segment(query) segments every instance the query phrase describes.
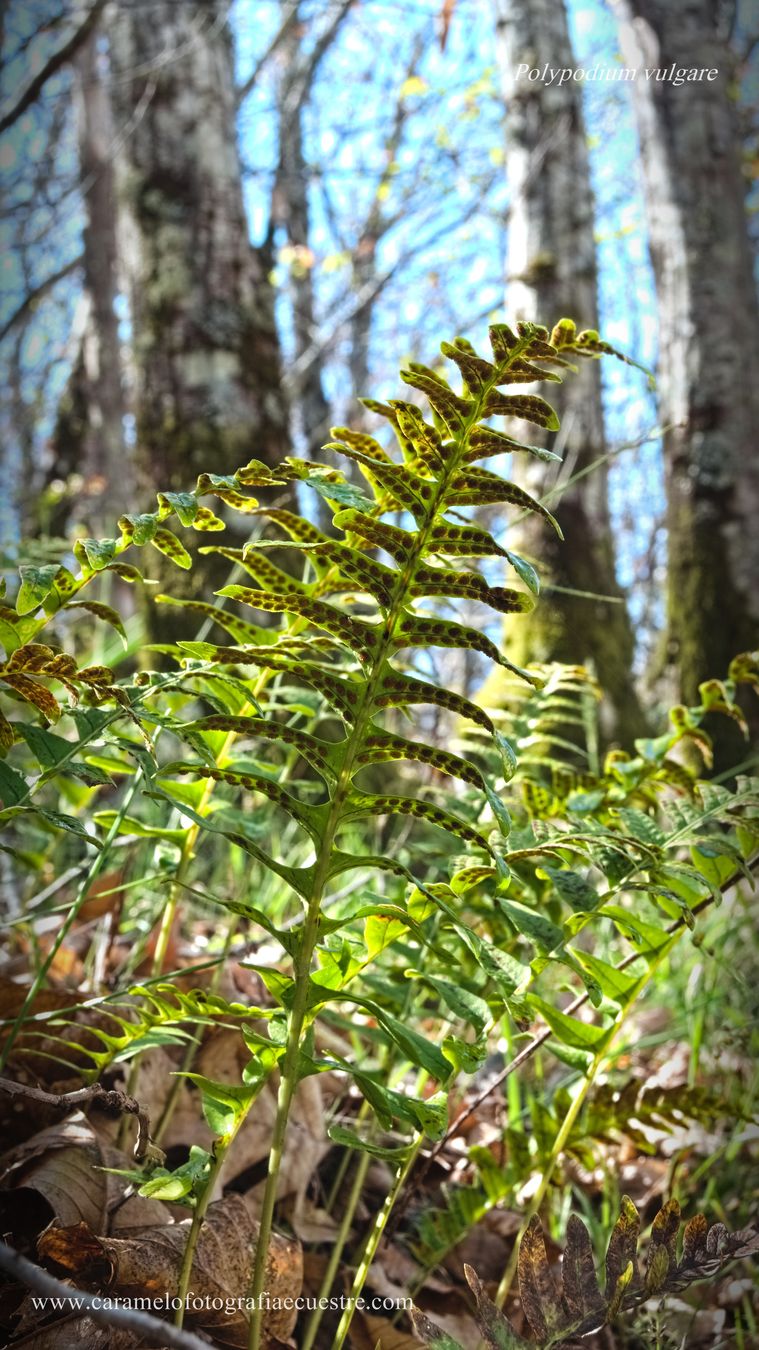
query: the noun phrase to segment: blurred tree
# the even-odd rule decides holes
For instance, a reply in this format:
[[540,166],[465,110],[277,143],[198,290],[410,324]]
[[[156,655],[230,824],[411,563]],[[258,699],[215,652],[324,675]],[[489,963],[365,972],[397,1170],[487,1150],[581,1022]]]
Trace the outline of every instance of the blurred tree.
[[[509,318],[551,322],[568,315],[584,328],[598,327],[593,201],[579,85],[517,79],[518,65],[564,67],[571,64],[571,46],[565,6],[555,0],[495,0],[499,65],[506,110],[506,157],[509,191],[506,313]],[[565,386],[555,388],[553,400],[563,423],[554,448],[564,453],[562,467],[531,459],[514,467],[524,487],[540,499],[551,491],[551,506],[563,526],[565,541],[545,531],[537,516],[529,516],[509,532],[516,550],[539,562],[548,592],[528,626],[515,627],[510,641],[517,660],[592,661],[606,695],[604,735],[627,743],[642,731],[642,714],[632,676],[633,636],[622,591],[616,579],[614,542],[608,505],[606,450],[599,364],[588,361]],[[564,489],[561,485],[580,473],[582,479]],[[610,597],[605,602],[578,592]]]
[[[76,498],[79,516],[97,536],[113,529],[115,521],[132,497],[134,486],[131,458],[125,442],[126,401],[122,375],[121,343],[116,309],[119,283],[113,155],[114,134],[109,93],[104,76],[105,54],[98,50],[98,29],[90,27],[73,58],[80,187],[85,213],[82,254],[85,313],[80,349],[61,402],[52,444],[52,460],[46,476],[66,482],[75,473],[82,483]],[[59,529],[68,530],[69,497],[60,498]]]
[[[237,135],[233,45],[224,0],[155,0],[147,10],[132,3],[115,5],[107,12],[112,98],[117,123],[123,128],[116,159],[119,250],[131,322],[130,364],[139,489],[183,489],[201,472],[228,474],[251,458],[276,463],[288,449],[288,413],[281,378],[269,249],[252,247],[245,210]],[[212,553],[184,577],[183,596],[208,600],[229,574],[229,562]],[[153,632],[186,631],[182,615],[150,620]],[[172,594],[178,595],[175,569],[161,558],[157,563],[159,579],[170,568]]]
[[121,251],[130,307],[137,446],[141,472],[154,487],[179,487],[200,471],[228,472],[252,456],[274,462],[286,449],[287,414],[281,387],[269,256],[251,247],[244,207],[235,123],[234,59],[226,5],[220,0],[154,0],[148,11],[134,4],[115,5],[109,21],[113,103],[120,123],[129,127],[119,146],[118,162]]
[[[660,393],[668,503],[668,659],[675,667],[683,700],[695,700],[700,681],[723,675],[732,656],[759,641],[759,456],[759,384],[755,371],[759,337],[759,312],[747,227],[740,136],[731,53],[722,22],[722,7],[711,0],[616,0],[624,60],[640,70],[632,87],[637,117],[652,259],[658,294],[660,346]],[[715,70],[713,79],[677,85],[662,75],[674,67]]]

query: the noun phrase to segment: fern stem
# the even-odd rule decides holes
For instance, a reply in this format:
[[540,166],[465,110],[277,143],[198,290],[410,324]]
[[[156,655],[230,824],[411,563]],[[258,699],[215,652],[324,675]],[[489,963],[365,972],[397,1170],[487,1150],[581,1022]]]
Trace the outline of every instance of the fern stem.
[[398,1169],[395,1180],[376,1218],[368,1236],[356,1271],[346,1307],[340,1321],[331,1350],[342,1350],[350,1328],[356,1303],[362,1293],[370,1269],[375,1257],[391,1213],[422,1146],[425,1136],[421,1131],[415,1138],[410,1146],[406,1159]]
[[215,1185],[224,1163],[226,1156],[250,1109],[250,1105],[237,1116],[234,1128],[229,1134],[215,1141],[212,1159],[202,1192],[197,1198],[182,1259],[178,1289],[180,1304],[175,1314],[174,1323],[180,1330],[183,1326],[186,1299],[189,1291],[193,1265],[202,1228]]
[[308,1009],[311,964],[318,938],[322,898],[328,875],[335,835],[340,819],[343,795],[346,789],[356,747],[353,737],[332,805],[313,881],[313,888],[294,963],[294,997],[288,1020],[288,1037],[281,1071],[276,1114],[270,1150],[266,1184],[264,1191],[251,1290],[253,1305],[250,1328],[249,1350],[260,1350],[263,1313],[261,1301],[278,1184],[290,1111],[299,1076],[299,1055]]
[[316,1307],[312,1312],[305,1329],[304,1335],[300,1350],[311,1350],[321,1323],[323,1312],[321,1302],[329,1296],[351,1228],[362,1193],[371,1158],[368,1152],[360,1153],[351,1189],[344,1210],[338,1232],[320,1288]]
[[636,1004],[641,993],[653,977],[662,962],[670,953],[679,935],[679,931],[658,950],[651,962],[635,997],[621,1009],[602,1048],[595,1056],[564,1118],[554,1141],[550,1156],[544,1166],[540,1182],[515,1240],[513,1250],[494,1300],[497,1307],[502,1309],[509,1294],[516,1273],[521,1239],[530,1221],[539,1210],[547,1194],[556,1168],[589,1092],[602,1065],[607,1061],[610,1049]]

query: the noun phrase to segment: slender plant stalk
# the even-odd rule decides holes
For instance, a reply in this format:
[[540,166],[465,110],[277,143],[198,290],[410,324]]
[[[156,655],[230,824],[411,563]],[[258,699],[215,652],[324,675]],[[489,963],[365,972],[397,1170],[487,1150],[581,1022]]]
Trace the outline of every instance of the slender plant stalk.
[[367,1151],[359,1155],[354,1177],[345,1206],[336,1239],[333,1245],[328,1264],[320,1288],[316,1307],[312,1312],[305,1329],[300,1350],[311,1350],[322,1321],[322,1311],[321,1302],[329,1296],[362,1194],[365,1181],[371,1158]]
[[378,1214],[367,1238],[359,1265],[356,1271],[346,1307],[340,1321],[331,1350],[342,1350],[349,1331],[357,1301],[361,1294],[391,1213],[417,1157],[425,1138],[424,1133],[419,1133],[414,1139],[404,1162],[398,1169],[394,1182]]
[[174,1318],[174,1324],[181,1329],[183,1325],[186,1299],[189,1289],[197,1246],[205,1217],[217,1179],[220,1173],[227,1155],[250,1109],[251,1102],[237,1118],[234,1128],[229,1134],[215,1141],[212,1159],[202,1192],[196,1199],[186,1245],[182,1257],[178,1290],[180,1302]]
[[637,1003],[640,994],[654,976],[661,963],[670,953],[680,934],[679,930],[659,950],[649,966],[635,997],[620,1011],[601,1050],[596,1054],[564,1118],[554,1141],[550,1156],[544,1165],[540,1182],[522,1222],[514,1243],[512,1254],[500,1283],[494,1300],[498,1308],[503,1308],[510,1291],[516,1272],[521,1239],[531,1219],[538,1213],[548,1191],[556,1168],[589,1092],[602,1065],[607,1062],[610,1049]]

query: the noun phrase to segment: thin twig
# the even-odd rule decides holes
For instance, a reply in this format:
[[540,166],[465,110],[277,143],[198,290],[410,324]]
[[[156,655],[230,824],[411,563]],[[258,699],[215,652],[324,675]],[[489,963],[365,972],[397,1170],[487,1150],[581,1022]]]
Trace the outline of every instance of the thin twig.
[[135,1116],[138,1123],[138,1135],[134,1150],[135,1161],[140,1162],[147,1157],[151,1144],[149,1115],[133,1097],[117,1089],[107,1089],[98,1082],[66,1093],[52,1093],[0,1077],[0,1092],[12,1098],[22,1098],[53,1107],[67,1109],[94,1101],[108,1109]]
[[42,67],[21,92],[13,105],[4,116],[0,117],[0,135],[18,120],[21,116],[37,99],[48,80],[62,68],[72,57],[82,44],[95,24],[106,0],[96,0],[82,23],[60,47],[56,49]]
[[0,1241],[0,1269],[39,1294],[70,1304],[72,1310],[81,1311],[94,1321],[106,1326],[123,1328],[135,1333],[141,1341],[160,1347],[174,1347],[178,1350],[209,1350],[209,1342],[189,1332],[181,1331],[164,1321],[140,1310],[118,1306],[102,1307],[104,1299],[58,1280]]
[[38,301],[61,281],[73,273],[83,262],[83,255],[79,254],[47,277],[37,285],[30,290],[0,328],[0,342],[2,342],[15,326],[28,314],[33,310]]

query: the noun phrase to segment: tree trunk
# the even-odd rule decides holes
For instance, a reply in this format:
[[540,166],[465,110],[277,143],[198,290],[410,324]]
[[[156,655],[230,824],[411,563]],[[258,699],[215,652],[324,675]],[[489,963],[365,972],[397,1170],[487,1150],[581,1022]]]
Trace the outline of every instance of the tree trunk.
[[[154,0],[148,11],[127,3],[114,5],[109,24],[113,98],[122,133],[118,160],[121,249],[127,277],[132,329],[132,357],[138,469],[142,484],[153,490],[191,487],[199,472],[229,473],[253,457],[275,464],[287,449],[287,412],[282,389],[269,258],[250,245],[244,205],[236,134],[233,48],[223,0]],[[212,557],[198,560],[190,574],[171,573],[171,588],[206,597],[221,580]]]
[[[564,66],[572,61],[565,6],[555,0],[495,0],[498,53],[506,111],[507,169],[510,193],[507,258],[506,310],[508,320],[528,319],[550,325],[566,315],[583,328],[597,328],[597,299],[593,204],[580,93],[575,83],[546,85],[515,79],[518,64]],[[628,743],[642,731],[642,714],[632,678],[633,637],[622,592],[615,575],[615,551],[608,506],[606,465],[603,461],[579,482],[551,500],[566,537],[563,544],[532,517],[509,530],[514,549],[537,561],[548,592],[529,621],[510,630],[510,647],[517,660],[592,662],[607,698],[602,713],[604,737]],[[588,360],[565,384],[548,390],[563,423],[554,448],[564,452],[562,469],[534,459],[516,462],[513,473],[537,498],[603,457],[606,452],[599,364]],[[581,598],[572,591],[611,597],[609,601]],[[535,438],[535,428],[529,427],[526,439]]]
[[[759,382],[756,375],[756,354],[759,349],[759,310],[748,236],[736,105],[731,90],[732,55],[718,29],[718,6],[711,0],[617,0],[624,60],[639,71],[632,86],[638,126],[652,260],[657,284],[660,342],[660,392],[668,507],[668,657],[676,668],[682,699],[697,702],[700,681],[725,675],[731,657],[759,641]],[[717,70],[715,79],[678,85],[655,76],[673,65]]]
[[103,80],[102,55],[98,54],[98,29],[91,30],[75,58],[80,177],[86,213],[83,241],[84,285],[89,304],[89,315],[81,353],[82,374],[87,393],[79,472],[83,475],[82,505],[89,529],[96,535],[113,528],[116,517],[132,494],[131,467],[124,440],[125,397],[122,383],[121,346],[115,305],[118,293],[115,187],[112,157],[113,130],[109,96]]

